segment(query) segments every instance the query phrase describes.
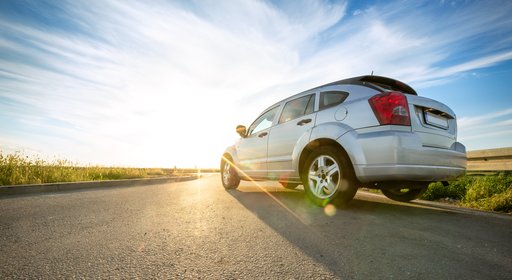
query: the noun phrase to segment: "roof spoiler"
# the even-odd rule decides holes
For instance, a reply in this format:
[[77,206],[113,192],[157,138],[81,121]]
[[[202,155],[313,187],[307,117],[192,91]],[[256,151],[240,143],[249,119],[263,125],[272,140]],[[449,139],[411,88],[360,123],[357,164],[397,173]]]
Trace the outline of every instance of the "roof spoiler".
[[341,80],[313,88],[314,89],[322,87],[331,85],[350,84],[365,83],[369,83],[374,85],[374,87],[378,86],[378,87],[387,89],[392,90],[397,90],[409,94],[414,95],[418,95],[414,89],[408,85],[400,81],[382,76],[366,75],[364,76],[360,76]]
[[401,91],[405,93],[409,93],[415,95],[417,95],[416,91],[413,88],[406,84],[400,81],[393,79],[385,77],[379,76],[370,76],[366,75],[368,76],[362,76],[354,78],[355,79],[359,78],[359,81],[364,82],[368,82],[373,83],[377,85],[382,85],[385,87],[383,88],[388,88],[393,90],[397,90]]

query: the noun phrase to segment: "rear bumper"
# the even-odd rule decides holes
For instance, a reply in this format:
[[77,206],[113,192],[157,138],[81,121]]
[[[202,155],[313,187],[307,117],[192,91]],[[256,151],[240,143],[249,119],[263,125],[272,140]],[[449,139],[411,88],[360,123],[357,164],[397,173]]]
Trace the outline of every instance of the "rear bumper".
[[444,181],[461,175],[465,173],[465,168],[440,166],[418,165],[361,165],[356,167],[356,172],[358,179],[362,182],[400,181]]
[[[465,173],[467,160],[466,155],[465,148],[462,144],[455,142],[450,149],[435,148],[422,146],[420,137],[417,134],[405,131],[391,131],[383,131],[363,133],[347,133],[338,140],[345,147],[352,161],[357,178],[362,182],[399,181],[438,181],[447,180],[461,175]],[[346,147],[347,143],[351,147]]]

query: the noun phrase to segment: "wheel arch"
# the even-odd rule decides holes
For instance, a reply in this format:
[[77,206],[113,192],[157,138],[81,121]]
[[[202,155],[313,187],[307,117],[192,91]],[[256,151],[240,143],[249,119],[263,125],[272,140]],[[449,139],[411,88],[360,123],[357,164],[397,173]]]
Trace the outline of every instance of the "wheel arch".
[[317,148],[323,146],[330,146],[335,148],[341,152],[343,156],[347,159],[353,169],[353,164],[351,159],[344,147],[339,143],[333,139],[325,138],[320,138],[312,141],[305,146],[300,155],[298,162],[298,167],[299,175],[302,180],[303,172],[302,172],[305,163],[310,154]]
[[224,153],[221,158],[221,162],[219,163],[223,164],[223,161],[227,159],[231,161],[233,161],[233,158],[231,154],[227,152],[224,152]]

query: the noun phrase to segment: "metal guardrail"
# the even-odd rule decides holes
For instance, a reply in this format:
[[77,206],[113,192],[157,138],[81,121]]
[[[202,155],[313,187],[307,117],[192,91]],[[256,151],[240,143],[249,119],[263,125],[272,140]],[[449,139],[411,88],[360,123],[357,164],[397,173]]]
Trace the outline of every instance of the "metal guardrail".
[[467,152],[467,156],[468,160],[467,165],[467,170],[472,172],[475,171],[512,171],[512,146],[507,148],[503,148],[483,150],[471,151]]

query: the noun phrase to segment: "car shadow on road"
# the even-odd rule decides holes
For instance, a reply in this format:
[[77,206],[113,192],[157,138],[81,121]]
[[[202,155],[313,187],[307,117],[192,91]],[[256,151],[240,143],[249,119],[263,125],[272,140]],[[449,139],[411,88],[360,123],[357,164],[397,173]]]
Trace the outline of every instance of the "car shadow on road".
[[[459,255],[469,253],[460,246],[468,246],[472,241],[455,244],[452,240],[464,236],[469,225],[482,218],[455,211],[409,203],[394,203],[381,196],[369,195],[360,192],[349,205],[341,209],[317,207],[308,202],[302,191],[293,191],[272,187],[241,187],[237,190],[228,191],[232,196],[262,221],[303,252],[341,278],[375,279],[384,276],[396,275],[400,279],[405,275],[423,278],[436,278],[437,273],[445,273],[437,275],[443,279],[458,277],[452,268],[468,260],[453,258],[454,253]],[[472,255],[472,262],[478,263],[480,268],[489,262]],[[485,231],[485,222],[478,230]]]

